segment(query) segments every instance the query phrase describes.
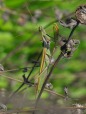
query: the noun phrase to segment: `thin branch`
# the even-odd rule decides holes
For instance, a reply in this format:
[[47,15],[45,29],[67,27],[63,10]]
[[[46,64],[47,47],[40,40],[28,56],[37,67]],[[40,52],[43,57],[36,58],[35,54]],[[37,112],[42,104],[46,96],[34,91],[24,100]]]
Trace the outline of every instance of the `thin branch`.
[[[49,110],[49,108],[43,108],[45,107],[39,108],[41,107],[33,108],[35,107],[30,107],[27,109],[23,109],[9,110],[5,113],[7,114],[18,113],[27,113],[40,110]],[[63,110],[61,109],[69,110],[67,109],[76,110],[78,109],[85,110],[86,108],[85,106],[81,107],[83,106],[79,107],[74,106],[76,107],[70,106],[69,107],[63,106],[65,107],[56,107],[56,110]],[[54,107],[54,109],[55,109],[55,108]]]
[[[8,72],[12,72],[22,70],[26,69],[25,68],[30,70],[32,67],[25,67],[21,68],[18,68],[12,69],[1,71],[0,70],[0,74],[7,73]],[[37,66],[36,66],[34,67],[39,67]]]
[[[57,20],[54,20],[46,25],[44,28],[45,29],[52,25],[52,24],[60,21],[59,19],[55,19]],[[65,19],[66,19],[75,13],[73,12],[69,14],[68,15],[63,17],[61,20]]]
[[46,84],[52,73],[55,67],[58,63],[62,57],[63,55],[63,53],[61,53],[56,60],[51,68],[49,73],[46,77],[45,82],[44,82],[40,92],[38,96],[36,102],[36,106],[41,96]]
[[11,98],[23,87],[25,83],[23,82],[16,91],[13,92],[9,97]]
[[0,73],[0,77],[1,76],[8,79],[13,80],[19,82],[23,83],[22,82],[24,81],[16,79],[5,75],[1,75]]
[[56,92],[45,88],[44,90],[47,92],[48,92],[53,95],[59,96],[60,97],[65,98],[65,96],[60,94]]
[[[31,75],[33,71],[36,66],[37,63],[35,63],[32,68],[30,72],[27,77],[28,80]],[[39,60],[42,54],[42,50],[38,57],[36,61],[40,61]]]
[[[31,75],[33,71],[36,66],[37,63],[35,63],[32,68],[27,77],[23,77],[27,80],[28,83],[28,80]],[[11,97],[15,95],[26,83],[24,82],[25,80],[23,82],[16,91],[14,91],[12,95],[11,96]],[[41,52],[37,59],[37,61],[40,59],[42,52]]]
[[[61,96],[59,97],[65,98],[65,96],[58,93],[52,90],[50,90],[46,88],[44,90],[49,93],[53,95],[54,95]],[[5,75],[2,76],[1,74],[0,76],[1,76],[5,78],[15,81],[22,83],[23,83],[23,81],[18,79],[13,78]],[[47,69],[45,68],[41,74]],[[24,89],[24,90],[28,88],[27,87],[25,88]],[[31,86],[34,87],[35,87],[35,85]],[[37,73],[37,75],[38,75],[38,74]]]
[[80,22],[78,20],[76,26],[74,26],[74,27],[71,31],[70,33],[66,44],[69,42],[75,30],[78,26]]

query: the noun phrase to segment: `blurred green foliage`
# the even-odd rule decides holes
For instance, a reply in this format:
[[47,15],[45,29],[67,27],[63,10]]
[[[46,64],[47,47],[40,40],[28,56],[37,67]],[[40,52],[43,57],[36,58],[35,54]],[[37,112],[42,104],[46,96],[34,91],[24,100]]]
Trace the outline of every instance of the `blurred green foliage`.
[[[4,5],[0,7],[0,62],[5,68],[5,70],[8,69],[18,68],[26,66],[31,66],[31,59],[36,59],[39,54],[40,53],[42,48],[41,43],[41,37],[39,32],[38,34],[38,28],[40,25],[44,27],[46,25],[55,20],[56,20],[55,9],[56,8],[58,8],[61,12],[65,12],[65,14],[69,14],[75,11],[78,6],[86,3],[86,0],[59,0],[50,0],[46,1],[38,0],[2,0],[3,4]],[[54,90],[55,90],[60,93],[63,93],[63,88],[64,86],[68,86],[71,94],[73,97],[81,97],[86,96],[86,92],[85,88],[86,84],[85,77],[86,79],[86,26],[82,25],[80,25],[74,33],[73,38],[76,38],[80,40],[80,45],[74,54],[70,59],[67,59],[63,58],[55,69],[50,80],[54,86]],[[14,89],[18,87],[20,83],[15,82],[15,85],[18,85],[16,86],[12,85],[9,88],[9,83],[11,84],[11,82],[1,77],[0,80],[0,88],[7,88]],[[67,37],[70,32],[70,30],[66,28],[62,27],[58,24],[59,26],[59,30],[61,35]],[[16,78],[21,78],[22,73],[21,72],[17,72],[17,73],[14,72],[12,73],[5,74]],[[48,34],[53,35],[53,24],[46,29],[46,30]],[[39,11],[38,18],[35,17],[37,11]],[[25,21],[21,16],[21,15],[25,15]],[[58,55],[58,51],[55,55],[55,59]],[[5,9],[5,11],[3,7],[7,8]]]

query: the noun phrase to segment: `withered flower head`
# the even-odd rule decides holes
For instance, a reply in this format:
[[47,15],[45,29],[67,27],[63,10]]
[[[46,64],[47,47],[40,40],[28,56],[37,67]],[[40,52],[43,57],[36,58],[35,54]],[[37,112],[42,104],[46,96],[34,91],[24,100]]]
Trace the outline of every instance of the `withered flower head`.
[[81,24],[85,24],[86,26],[86,4],[84,5],[82,5],[78,7],[75,13],[76,13],[76,17],[77,19]]
[[63,39],[60,41],[61,51],[63,53],[64,57],[69,58],[73,55],[74,51],[76,50],[80,43],[80,41],[76,39],[71,39],[66,45],[64,44],[68,41],[65,39]]
[[3,68],[2,64],[0,64],[0,71],[4,71],[4,66]]

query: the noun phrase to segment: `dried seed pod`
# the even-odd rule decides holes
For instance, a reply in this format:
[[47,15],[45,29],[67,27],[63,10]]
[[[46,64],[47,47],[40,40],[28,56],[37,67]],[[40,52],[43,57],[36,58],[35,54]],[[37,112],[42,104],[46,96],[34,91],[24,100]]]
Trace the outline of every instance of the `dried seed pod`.
[[56,18],[60,20],[61,18],[62,20],[63,15],[63,11],[56,7],[55,6],[54,10]]
[[0,64],[0,71],[4,71],[4,67]]
[[68,95],[68,88],[66,87],[64,87],[64,92],[67,97]]
[[55,60],[56,59],[52,58],[51,57],[50,62],[51,65],[54,64]]
[[10,16],[9,12],[7,11],[5,11],[4,13],[3,11],[2,18],[4,21],[5,22],[7,22],[9,20]]
[[80,104],[77,103],[72,105],[78,108],[75,110],[77,110],[77,114],[83,114],[83,109],[82,109],[84,106]]
[[0,8],[6,7],[5,6],[4,0],[0,0]]
[[76,13],[76,17],[77,19],[81,24],[85,24],[86,26],[86,4],[84,5],[82,5],[78,7],[75,13]]
[[36,19],[40,18],[41,14],[42,16],[42,11],[38,9],[36,11],[35,9],[34,16]]
[[17,23],[21,26],[25,25],[28,19],[28,16],[23,14],[24,15],[22,15],[18,18]]
[[47,83],[45,87],[48,89],[53,89],[53,85],[51,83]]
[[77,21],[71,18],[69,18],[64,21],[60,20],[59,22],[63,27],[70,28],[70,29],[74,28],[75,25],[76,27]]
[[72,39],[68,42],[69,43],[65,45],[65,43],[68,41],[66,39],[62,39],[60,42],[61,50],[62,52],[65,51],[64,53],[64,57],[68,58],[72,56],[73,53],[77,48],[80,43],[80,41],[76,39]]
[[[6,105],[5,105],[1,103],[0,104],[0,111],[7,111],[7,109]],[[1,114],[1,113],[0,112],[0,114]]]

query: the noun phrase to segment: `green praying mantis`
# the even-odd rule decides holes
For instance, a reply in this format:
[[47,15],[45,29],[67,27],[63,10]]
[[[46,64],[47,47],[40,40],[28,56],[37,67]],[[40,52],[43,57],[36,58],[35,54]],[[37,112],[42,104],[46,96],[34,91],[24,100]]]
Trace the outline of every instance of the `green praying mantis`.
[[[39,30],[41,32],[41,35],[42,35],[42,45],[43,45],[43,50],[42,50],[41,64],[40,64],[39,74],[35,77],[35,84],[36,84],[36,94],[38,94],[46,77],[46,74],[47,72],[46,71],[47,71],[49,65],[50,64],[50,59],[51,59],[50,44],[51,41],[50,41],[50,37],[46,33],[45,30],[43,29],[43,27],[40,27]],[[44,74],[43,71],[44,71]],[[45,73],[46,72],[46,73]]]
[[[45,81],[46,77],[48,73],[48,71],[47,73],[49,67],[51,63],[52,56],[50,48],[50,45],[52,40],[54,41],[55,45],[53,50],[55,50],[57,45],[59,33],[59,29],[57,24],[54,24],[53,28],[54,34],[53,40],[52,38],[52,37],[48,35],[43,27],[39,27],[39,30],[41,34],[42,38],[42,47],[43,47],[42,51],[37,59],[37,60],[36,64],[35,62],[32,68],[27,77],[26,77],[24,73],[23,78],[24,81],[21,85],[14,93],[18,92],[22,87],[23,86],[26,84],[30,86],[33,85],[35,86],[36,93],[36,97],[38,96]],[[71,42],[68,42],[70,43],[66,45],[66,49],[65,53],[63,53],[63,49],[62,48],[67,41],[66,38],[64,41],[62,38],[61,42],[62,42],[60,46],[61,48],[61,52],[62,52],[64,57],[67,57],[71,55],[71,51],[75,50],[75,47],[73,48],[74,45],[76,45],[76,40],[71,40]],[[36,65],[40,58],[41,58],[40,66],[39,71],[37,74],[37,75],[34,76],[34,81],[35,79],[34,83],[30,81],[29,82],[29,77],[31,76],[34,69],[35,69]],[[62,36],[59,37],[63,38]],[[46,88],[46,85],[45,86]]]
[[[50,36],[46,34],[45,30],[41,27],[40,28],[41,33],[43,42],[43,48],[41,62],[40,67],[39,74],[36,78],[36,86],[37,84],[36,89],[36,98],[35,107],[36,109],[37,105],[39,99],[40,93],[42,90],[42,88],[45,86],[43,86],[46,80],[48,74],[49,73],[44,70],[46,69],[47,70],[49,68],[50,62],[52,58],[51,51],[50,50],[50,46],[51,40]],[[56,45],[58,37],[58,33],[59,29],[57,24],[55,24],[53,29],[54,31],[54,38],[55,46],[56,48]],[[47,83],[46,82],[45,88],[48,87],[49,89],[49,86],[53,86],[50,84],[49,83],[47,87]],[[45,72],[47,73],[45,73],[42,75],[41,75],[43,71]],[[33,114],[35,113],[34,111]],[[53,49],[55,50],[55,48]]]
[[[51,57],[52,59],[50,48],[51,38],[46,32],[43,27],[39,27],[39,30],[41,34],[42,38],[42,44],[43,48],[42,51],[37,59],[37,60],[36,64],[35,62],[32,68],[27,77],[26,77],[24,73],[23,77],[23,81],[24,80],[22,84],[20,86],[13,94],[13,95],[19,91],[25,84],[30,85],[28,86],[34,85],[36,89],[36,95],[37,97],[39,93],[43,84],[45,79],[48,72],[49,65],[51,64]],[[34,69],[35,69],[36,65],[40,58],[41,58],[40,66],[39,71],[35,77],[34,78],[35,81],[34,82],[33,84],[30,80],[29,82],[29,77],[31,76]],[[54,37],[55,35],[54,39],[55,37],[55,41],[56,43],[56,38],[58,34],[58,26],[57,23],[54,27]],[[49,83],[48,87],[50,85]]]
[[[37,97],[38,95],[45,80],[46,76],[48,72],[47,71],[49,67],[50,63],[51,65],[51,60],[52,58],[50,48],[51,38],[46,32],[43,27],[40,27],[39,29],[41,33],[42,38],[43,48],[41,62],[40,67],[39,74],[40,75],[36,76],[35,80],[36,79],[35,81],[36,85],[36,91]],[[55,46],[57,41],[58,35],[58,33],[59,29],[57,24],[55,24],[53,28],[54,32],[54,39],[53,39],[55,43]],[[44,74],[42,73],[44,70]]]
[[[54,24],[53,29],[54,35],[53,39],[48,35],[43,27],[39,27],[39,30],[41,34],[42,38],[42,49],[43,47],[42,51],[36,61],[38,62],[41,57],[41,59],[40,66],[38,74],[34,77],[34,81],[35,80],[33,84],[30,80],[29,82],[29,77],[31,76],[33,71],[35,68],[37,63],[34,63],[33,67],[32,68],[27,77],[26,77],[24,73],[23,78],[24,81],[21,85],[15,92],[15,93],[19,91],[22,87],[23,86],[26,84],[28,85],[32,85],[34,84],[36,88],[36,95],[37,97],[45,80],[46,76],[48,72],[47,73],[52,57],[52,56],[50,48],[51,41],[53,40],[55,45],[53,51],[55,50],[58,44],[58,37],[61,37],[60,45],[60,49],[63,54],[64,57],[70,57],[72,53],[75,49],[75,46],[73,49],[73,47],[75,44],[76,40],[73,41],[72,39],[70,42],[68,38],[68,40],[66,39],[63,40],[62,38],[64,38],[60,35],[59,34],[59,28],[57,24]],[[64,48],[66,48],[65,53],[63,52],[64,50]],[[70,39],[70,37],[72,33],[72,31],[69,37]],[[71,30],[74,31],[74,30],[75,29]],[[69,41],[69,43],[67,42]]]

